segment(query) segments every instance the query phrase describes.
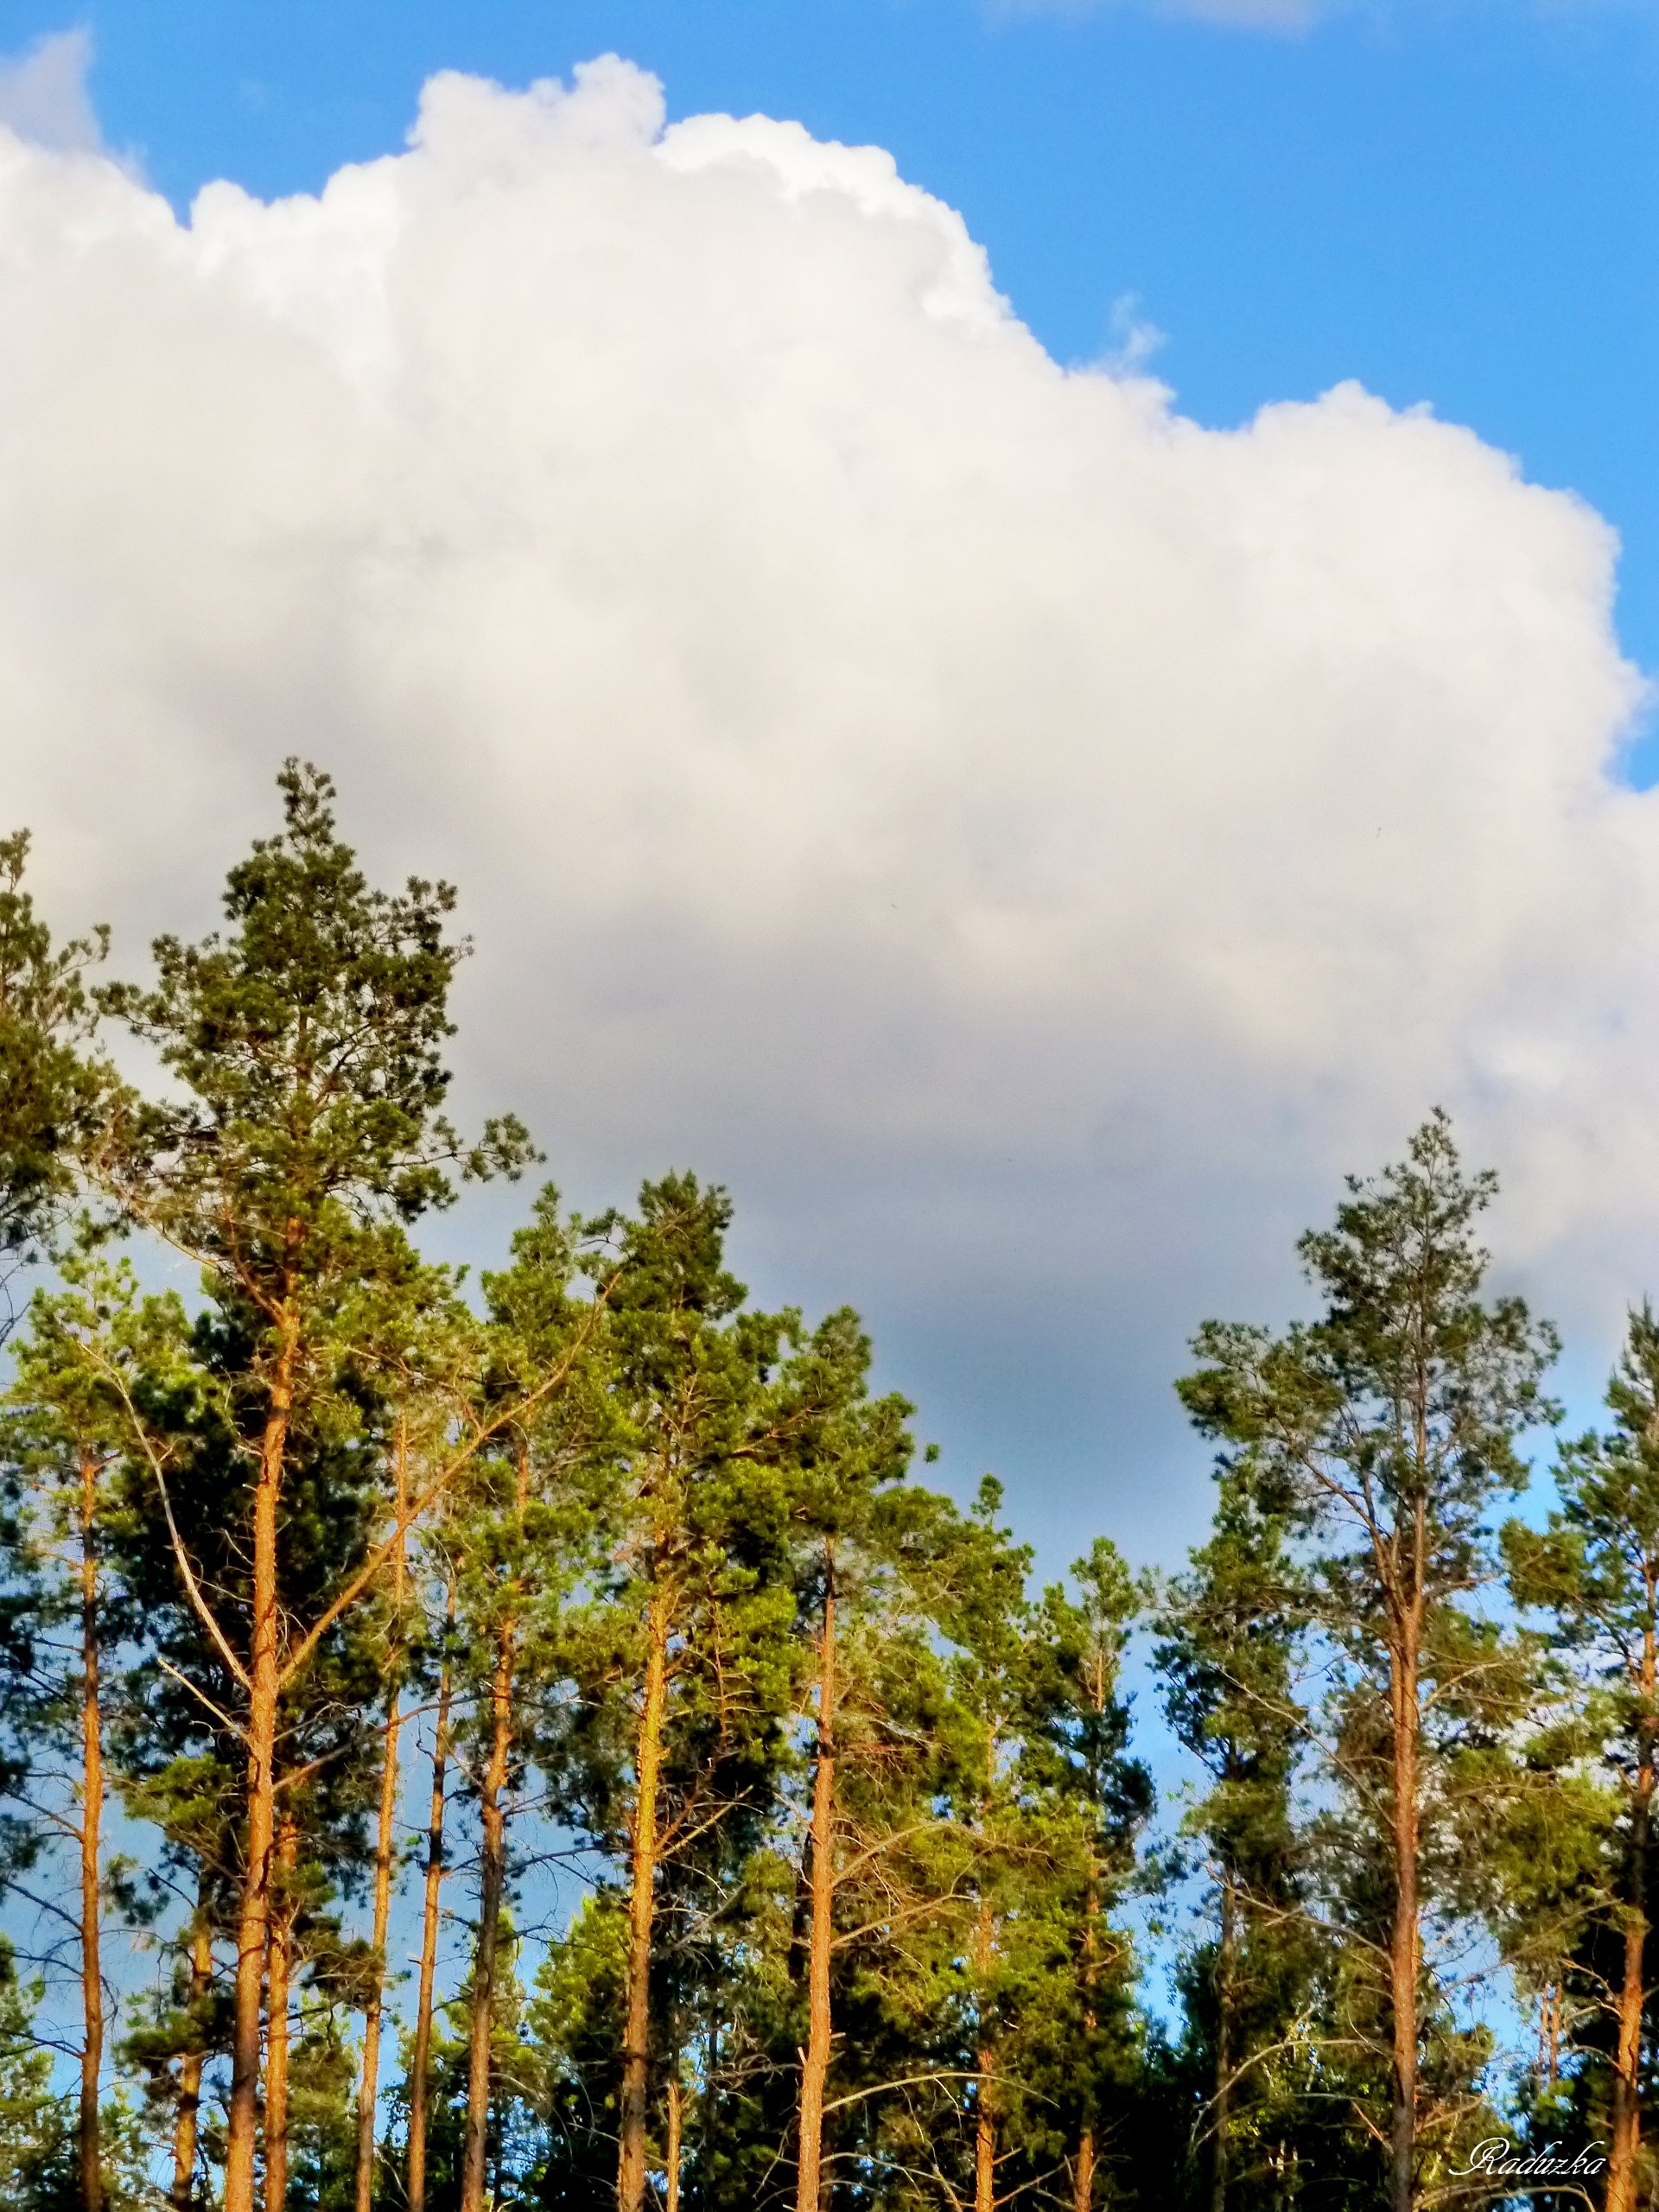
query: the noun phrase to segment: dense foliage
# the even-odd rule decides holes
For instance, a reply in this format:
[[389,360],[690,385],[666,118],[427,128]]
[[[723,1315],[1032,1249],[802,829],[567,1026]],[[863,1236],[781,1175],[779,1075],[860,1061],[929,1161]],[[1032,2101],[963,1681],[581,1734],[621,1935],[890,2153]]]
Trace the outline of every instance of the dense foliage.
[[[1508,1511],[1557,1412],[1544,1391],[1555,1341],[1515,1300],[1488,1297],[1477,1225],[1497,1186],[1465,1171],[1442,1116],[1300,1247],[1317,1315],[1283,1330],[1206,1323],[1180,1395],[1217,1455],[1214,1529],[1179,1577],[1135,1576],[1103,1535],[1060,1585],[1038,1587],[995,1482],[956,1502],[919,1479],[908,1404],[871,1391],[871,1348],[854,1313],[758,1312],[728,1267],[728,1198],[682,1172],[645,1184],[632,1211],[581,1218],[543,1189],[499,1272],[436,1267],[415,1236],[463,1179],[522,1176],[537,1155],[510,1116],[465,1141],[445,1118],[453,894],[441,883],[373,889],[338,836],[329,779],[290,763],[280,829],[230,872],[219,932],[157,944],[149,983],[92,985],[101,937],[54,947],[24,885],[25,840],[0,843],[0,1264],[43,1286],[11,1331],[0,1438],[0,2182],[19,2208],[481,2212],[483,2206],[874,2212],[1038,2205],[1414,2210],[1444,2203],[1653,2202],[1654,1788],[1659,1773],[1659,1322],[1640,1311],[1610,1395],[1611,1426],[1561,1450],[1552,1513],[1523,1524]],[[1161,1819],[1125,1681],[1141,1650],[1168,1785]],[[183,1260],[191,1295],[145,1290],[162,1251]],[[149,1056],[149,1090],[115,1071]]]

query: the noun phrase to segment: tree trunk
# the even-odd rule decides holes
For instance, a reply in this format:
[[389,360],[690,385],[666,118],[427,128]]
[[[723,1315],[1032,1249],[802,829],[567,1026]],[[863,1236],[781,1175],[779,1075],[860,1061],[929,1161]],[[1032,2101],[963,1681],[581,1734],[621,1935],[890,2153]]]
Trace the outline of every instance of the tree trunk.
[[[416,2019],[410,2081],[407,2195],[408,2212],[425,2212],[426,2152],[430,2072],[430,2047],[443,1864],[443,1836],[451,1675],[447,1656],[441,1671],[431,1771],[431,1791]],[[445,1624],[453,1630],[456,1594],[452,1579],[448,1590]]]
[[283,1472],[297,1350],[298,1318],[288,1311],[283,1316],[253,1503],[252,1609],[249,1651],[248,1794],[245,1857],[237,1935],[232,2081],[228,2111],[223,2212],[254,2212],[255,2155],[258,2121],[262,2000],[270,1934],[274,1815],[274,1761],[279,1688],[278,1670],[277,1510]]
[[1641,2135],[1641,2067],[1648,1925],[1646,1908],[1655,1765],[1656,1647],[1654,1630],[1649,1626],[1643,1637],[1637,1762],[1630,1815],[1630,1835],[1613,2101],[1612,2130],[1605,2198],[1606,2212],[1635,2212]]
[[976,2076],[974,2212],[994,2212],[996,2202],[995,2183],[996,2149],[995,2120],[993,2105],[994,2054],[988,2045],[982,2044],[976,2053]]
[[[190,2212],[197,2152],[204,2052],[193,2049],[181,2055],[174,2140],[174,2172],[168,2200],[169,2212]],[[207,1881],[204,1873],[199,1886],[197,1924],[193,1936],[189,2002],[193,2018],[200,2022],[212,1983],[212,1936],[207,1917]]]
[[1413,2212],[1414,2199],[1419,1987],[1421,1963],[1418,1890],[1419,1824],[1419,1752],[1418,1605],[1414,1602],[1407,1613],[1389,1662],[1392,1739],[1391,1824],[1396,1883],[1389,1952],[1392,2036],[1390,2179],[1390,2212]]
[[978,1913],[976,1939],[976,1967],[981,1990],[980,2000],[982,2039],[976,2054],[975,2212],[995,2212],[996,2142],[994,2086],[995,2054],[984,2035],[985,1997],[992,1957],[994,1922],[990,1899],[982,1899]]
[[491,1750],[479,1792],[482,1829],[479,1923],[476,1942],[471,2012],[467,2117],[464,2139],[461,2212],[481,2212],[485,2194],[496,1971],[500,1913],[505,1879],[505,1821],[504,1797],[510,1769],[514,1638],[511,1624],[501,1629],[493,1684]]
[[[989,2015],[989,1982],[995,1948],[994,1904],[982,1878],[982,1894],[976,1930],[975,1966],[978,1993],[980,2041],[976,2052],[975,2178],[975,2212],[995,2212],[996,2126],[994,2085],[995,2054],[986,2031]],[[981,1841],[984,1846],[996,1778],[998,1748],[996,1728],[988,1728]]]
[[[386,1948],[391,1885],[400,1719],[397,1675],[400,1661],[395,1646],[388,1659],[394,1676],[389,1700],[378,1807],[372,1921],[373,1980],[365,2014],[364,2048],[358,2101],[355,2177],[355,2212],[372,2212],[377,2130],[379,2051],[386,1971]],[[397,1459],[396,1510],[400,1528],[407,1509],[407,1422],[400,1417]],[[392,1597],[395,1636],[398,1634],[404,1600],[404,1539],[399,1534],[392,1554]]]
[[667,2120],[666,2165],[664,2212],[679,2212],[683,2130],[683,2109],[681,2088],[677,2074],[671,2074],[666,2088]]
[[830,1968],[834,1931],[835,1855],[836,1593],[834,1546],[827,1542],[817,1702],[817,1731],[811,1829],[810,1921],[808,1964],[809,2035],[803,2057],[796,2212],[820,2212],[822,2196],[821,2165],[824,2095],[833,2040]]
[[1084,2091],[1087,2101],[1080,2132],[1073,2178],[1073,2212],[1091,2212],[1096,2165],[1096,2142],[1094,2128],[1096,2081],[1093,2044],[1096,2018],[1095,2005],[1096,1960],[1096,1923],[1099,1908],[1097,1872],[1092,1848],[1085,1895],[1081,1980],[1087,2073]]
[[1216,2056],[1216,2084],[1212,2118],[1213,2145],[1211,2183],[1211,2212],[1226,2212],[1229,2182],[1229,2144],[1231,2102],[1233,1980],[1236,1936],[1236,1909],[1232,1868],[1223,1866],[1220,1886],[1220,1923],[1215,1980],[1217,2011]]
[[[511,1769],[516,1620],[511,1601],[499,1627],[491,1702],[491,1748],[480,1791],[482,1837],[480,1922],[476,1945],[469,2048],[467,2107],[463,2146],[461,2212],[482,2212],[489,2133],[491,2064],[499,1916],[505,1886],[506,1861],[505,1795]],[[530,1459],[527,1439],[518,1438],[516,1498],[518,1535],[521,1538],[529,1499]]]
[[1089,2212],[1092,2203],[1096,2159],[1095,2139],[1092,2126],[1086,2122],[1080,2133],[1075,2171],[1073,2196],[1075,2212]]
[[636,1748],[636,1796],[632,1824],[628,1942],[618,2177],[618,2212],[643,2212],[646,2191],[646,2136],[649,2052],[649,1992],[653,1941],[658,1808],[663,1731],[666,1714],[669,1606],[665,1594],[658,1588],[648,1608],[646,1668]]
[[264,2212],[285,2212],[288,2162],[289,2010],[296,1904],[289,1893],[297,1856],[298,1830],[296,1815],[285,1810],[277,1830],[274,1855],[276,1891],[270,1915],[264,2129]]
[[78,2145],[80,2196],[85,2212],[103,2212],[104,2195],[99,2127],[99,2097],[105,2025],[101,1959],[101,1824],[104,1797],[99,1670],[99,1619],[95,1529],[98,1464],[90,1454],[82,1454],[79,1516],[83,1681],[82,1685],[83,1786],[80,1828],[81,1961],[84,2032],[80,2073]]

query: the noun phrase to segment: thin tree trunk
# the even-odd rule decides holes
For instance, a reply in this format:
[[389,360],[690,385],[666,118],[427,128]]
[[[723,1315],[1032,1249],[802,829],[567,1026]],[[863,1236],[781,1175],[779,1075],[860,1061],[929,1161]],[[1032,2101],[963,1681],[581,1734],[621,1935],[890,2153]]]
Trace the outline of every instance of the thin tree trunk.
[[102,2212],[104,2198],[99,2122],[99,2101],[105,2022],[101,1961],[101,1827],[104,1796],[100,1694],[100,1630],[95,1530],[98,1463],[90,1454],[82,1453],[79,1517],[83,1682],[82,1687],[83,1784],[80,1829],[81,1961],[84,2031],[80,2073],[78,2146],[80,2191],[84,2212]]
[[[407,2190],[408,2212],[425,2212],[426,2156],[430,2072],[430,2049],[443,1861],[443,1839],[451,1675],[447,1655],[440,1674],[435,1731],[431,1766],[431,1792],[416,2028],[410,2071]],[[445,1628],[453,1630],[455,1605],[454,1578],[448,1586]]]
[[[995,2054],[985,2031],[988,2015],[989,1980],[994,1955],[995,1922],[992,1898],[982,1885],[976,1934],[975,1967],[979,1989],[980,2043],[976,2054],[976,2079],[975,2169],[975,2212],[995,2212],[996,2124],[994,2083]],[[988,1818],[995,1784],[998,1746],[996,1729],[991,1726],[987,1737],[984,1812],[981,1827]]]
[[274,1762],[279,1688],[278,1669],[277,1510],[283,1478],[297,1351],[298,1317],[284,1311],[253,1503],[252,1611],[249,1650],[248,1793],[245,1859],[238,1926],[231,2088],[228,2110],[223,2212],[254,2212],[255,2156],[258,2122],[262,2000],[270,1934],[274,1813]]
[[1407,1612],[1390,1667],[1393,1771],[1391,1810],[1395,1885],[1389,1954],[1392,2041],[1390,2179],[1390,2212],[1413,2212],[1414,2199],[1420,1942],[1418,1890],[1419,1758],[1418,1608],[1414,1602]]
[[[1094,2044],[1096,2025],[1096,1927],[1100,1907],[1098,1862],[1091,1842],[1085,1892],[1081,1975],[1087,2069],[1084,2091],[1086,2100],[1073,2176],[1073,2212],[1092,2212],[1096,2155],[1095,2128],[1096,2084]],[[1109,1689],[1104,1649],[1096,1643],[1084,1674],[1090,1693],[1090,1707],[1097,1716],[1105,1711]],[[1091,1800],[1098,1803],[1101,1784],[1097,1768],[1090,1759]]]
[[1612,2128],[1605,2200],[1606,2212],[1634,2212],[1641,2137],[1641,2066],[1648,1927],[1646,1907],[1655,1764],[1656,1647],[1651,1626],[1643,1637],[1637,1764],[1630,1817],[1630,1837],[1613,2101]]
[[[463,2150],[461,2212],[482,2212],[489,2133],[490,2079],[499,1916],[505,1885],[506,1860],[505,1794],[511,1770],[517,1619],[511,1602],[499,1628],[491,1702],[491,1749],[480,1790],[482,1836],[480,1921],[476,1945],[469,2045],[467,2105]],[[519,1539],[529,1500],[530,1460],[527,1440],[520,1437],[518,1453],[516,1503]]]
[[825,1573],[817,1699],[817,1731],[811,1829],[810,1921],[808,1964],[809,2035],[803,2057],[796,2212],[820,2212],[822,2192],[821,2169],[824,2094],[833,2041],[830,1965],[834,1931],[836,1649],[836,1588],[834,1545],[825,1542]]
[[667,2116],[666,2171],[664,2212],[679,2212],[683,2130],[683,2107],[681,2087],[677,2074],[671,2074],[666,2088]]
[[499,1930],[505,1870],[504,1794],[509,1771],[514,1637],[509,1626],[501,1631],[492,1689],[492,1745],[480,1789],[482,1837],[479,1923],[476,1939],[470,2028],[467,2103],[464,2140],[461,2212],[480,2212],[484,2202],[488,2133],[491,2059]]
[[1236,1940],[1236,1904],[1232,1869],[1223,1866],[1220,1886],[1220,1923],[1215,1983],[1217,2006],[1216,2085],[1213,2109],[1213,2150],[1211,2183],[1211,2212],[1226,2212],[1229,2183],[1229,2158],[1233,2056],[1232,2027],[1234,1970]]
[[[995,2052],[983,2040],[976,2052],[976,2075],[974,2212],[995,2212],[995,2189],[996,2131],[994,2107],[994,2076]],[[982,1983],[989,1967],[992,1924],[991,1909],[988,1899],[981,1904],[976,1936],[976,1959]]]
[[[380,2033],[384,2007],[396,1810],[400,1717],[397,1672],[402,1662],[396,1643],[390,1656],[394,1682],[389,1696],[378,1808],[372,1938],[373,1978],[365,2014],[365,2040],[359,2092],[355,2181],[355,2212],[372,2212],[377,2129]],[[397,1453],[396,1510],[400,1529],[408,1507],[407,1418],[399,1419]],[[399,1636],[404,1591],[404,1539],[399,1534],[392,1554],[392,1600],[395,1637]]]
[[285,2212],[288,2168],[289,2014],[295,1905],[288,1891],[297,1859],[298,1827],[296,1815],[285,1810],[277,1830],[274,1855],[277,1896],[270,1915],[264,2124],[264,2212]]
[[663,1734],[666,1712],[669,1605],[660,1588],[653,1593],[648,1611],[646,1668],[636,1748],[636,1797],[632,1824],[628,1942],[618,2177],[618,2212],[642,2212],[646,2193],[646,2136],[649,2054],[649,1993],[653,1939],[658,1841],[658,1808]]
[[[174,2142],[174,2174],[168,2201],[170,2212],[189,2212],[197,2155],[204,2052],[191,2049],[181,2056]],[[207,1883],[205,1872],[199,1885],[197,1923],[193,1935],[189,2002],[193,2019],[200,2023],[212,1982],[212,1936],[207,1916]]]

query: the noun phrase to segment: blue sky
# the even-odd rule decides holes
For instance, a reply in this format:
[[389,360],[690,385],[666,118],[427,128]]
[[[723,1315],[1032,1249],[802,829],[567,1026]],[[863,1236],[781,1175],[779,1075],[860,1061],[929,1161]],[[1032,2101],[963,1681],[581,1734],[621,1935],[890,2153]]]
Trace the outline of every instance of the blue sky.
[[81,10],[0,5],[0,48],[84,22],[97,41],[92,91],[109,140],[139,152],[152,179],[181,203],[207,178],[228,175],[262,195],[315,188],[337,164],[398,143],[424,76],[451,66],[518,83],[612,48],[662,76],[671,113],[757,110],[803,120],[817,136],[887,145],[906,175],[962,210],[1017,310],[1059,359],[1088,358],[1115,343],[1114,305],[1128,295],[1167,340],[1156,359],[1185,411],[1214,426],[1353,377],[1396,405],[1424,403],[1520,457],[1530,477],[1579,491],[1623,533],[1621,636],[1644,666],[1659,666],[1659,483],[1651,460],[1659,347],[1652,242],[1658,230],[1659,14],[1618,0],[1410,0],[1339,11],[1290,34],[1157,16],[1129,4],[1013,14],[962,0],[697,0],[551,4],[551,0],[355,0],[355,4],[205,4],[205,0],[102,0]]

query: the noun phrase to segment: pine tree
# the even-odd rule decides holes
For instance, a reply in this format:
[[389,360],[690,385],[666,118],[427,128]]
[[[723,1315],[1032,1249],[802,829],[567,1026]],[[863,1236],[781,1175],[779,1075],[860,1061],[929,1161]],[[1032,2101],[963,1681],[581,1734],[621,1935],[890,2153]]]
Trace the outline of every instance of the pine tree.
[[157,939],[154,985],[106,987],[99,1002],[155,1050],[175,1083],[175,1095],[134,1109],[105,1170],[127,1216],[201,1266],[207,1291],[245,1345],[244,1402],[251,1424],[238,1514],[251,1565],[244,1618],[224,1618],[201,1586],[183,1532],[175,1535],[176,1569],[194,1609],[240,1693],[245,1714],[246,1809],[236,1940],[235,2010],[224,2212],[253,2212],[264,1982],[280,1889],[276,1756],[283,1703],[341,1615],[375,1582],[390,1549],[384,1536],[303,1627],[287,1611],[286,1572],[296,1516],[287,1490],[297,1442],[314,1427],[327,1429],[353,1347],[352,1326],[378,1281],[404,1268],[403,1225],[451,1196],[451,1173],[516,1170],[526,1150],[517,1124],[493,1124],[479,1147],[463,1148],[442,1116],[448,991],[463,948],[444,934],[453,893],[416,879],[400,896],[372,890],[334,830],[331,780],[292,762],[282,772],[284,828],[232,870],[225,899],[228,932],[193,945]]
[[724,1267],[723,1241],[731,1211],[724,1193],[673,1175],[643,1189],[638,1217],[626,1226],[607,1328],[612,1394],[623,1421],[612,1510],[602,1533],[607,1558],[586,1607],[573,1614],[566,1648],[578,1702],[548,1753],[563,1805],[599,1847],[620,1852],[628,1921],[619,2095],[618,2199],[622,2212],[641,2212],[649,2174],[653,1989],[658,1960],[664,1866],[766,1792],[781,1754],[792,1679],[793,1597],[788,1559],[789,1486],[779,1470],[789,1453],[795,1410],[775,1377],[796,1320],[745,1311],[745,1291]]
[[1067,2123],[1073,2212],[1088,2212],[1095,2202],[1109,2113],[1138,2066],[1129,2015],[1135,1962],[1131,1942],[1115,1919],[1134,1880],[1136,1843],[1153,1810],[1153,1786],[1148,1770],[1129,1751],[1130,1712],[1122,1683],[1129,1636],[1145,1598],[1109,1539],[1099,1538],[1071,1572],[1075,1595],[1060,1586],[1046,1591],[1036,1624],[1037,1656],[1031,1735],[1022,1764],[1054,1829],[1052,1916],[1063,1940],[1063,1986],[1045,1995],[1044,2013],[1062,2026],[1049,2062],[1055,2112]]
[[[611,1222],[564,1224],[550,1189],[514,1240],[512,1267],[485,1279],[489,1313],[480,1417],[493,1426],[493,1441],[475,1459],[453,1503],[447,1529],[461,1565],[457,1581],[459,1645],[464,1677],[475,1687],[476,1726],[464,1740],[482,1829],[479,1906],[474,1960],[461,2212],[480,2212],[484,2198],[498,2012],[495,1963],[510,1885],[509,1829],[513,1799],[534,1748],[537,1709],[562,1684],[560,1639],[566,1610],[583,1573],[594,1567],[599,1510],[617,1417],[605,1391],[599,1320],[620,1280],[609,1244]],[[594,1281],[591,1298],[577,1294],[583,1269]],[[562,1377],[556,1395],[542,1389],[550,1374]]]
[[[1611,2136],[1605,2212],[1629,2212],[1648,2192],[1643,2126],[1643,2055],[1650,2031],[1655,1966],[1653,1828],[1656,1783],[1659,1783],[1659,1321],[1646,1306],[1630,1315],[1626,1343],[1606,1397],[1614,1423],[1606,1436],[1590,1433],[1562,1447],[1555,1476],[1560,1503],[1541,1532],[1512,1522],[1503,1533],[1516,1592],[1522,1603],[1549,1609],[1556,1644],[1571,1653],[1589,1678],[1577,1687],[1578,1737],[1593,1751],[1598,1772],[1616,1785],[1597,1840],[1600,1863],[1578,1887],[1580,1928],[1562,1978],[1589,1994],[1592,2012],[1611,2028]],[[1606,2040],[1592,2029],[1586,2039],[1593,2048]]]
[[1185,1825],[1202,1843],[1215,1890],[1216,1933],[1193,1963],[1193,2028],[1210,2075],[1200,2134],[1208,2141],[1211,2212],[1266,2190],[1295,2160],[1294,2098],[1307,2083],[1287,2079],[1311,2003],[1318,1946],[1308,1905],[1308,1839],[1298,1830],[1292,1795],[1311,1733],[1299,1682],[1306,1600],[1287,1550],[1287,1499],[1265,1495],[1236,1468],[1222,1465],[1212,1535],[1166,1596],[1157,1656],[1168,1718],[1178,1738],[1205,1770],[1209,1786]]
[[[64,1291],[35,1296],[28,1330],[15,1344],[16,1370],[0,1433],[7,1499],[8,1578],[20,1599],[32,1662],[26,1696],[36,1770],[27,1800],[34,1816],[73,1844],[74,1905],[56,1907],[74,1930],[83,2025],[78,2123],[78,2199],[85,2212],[103,2212],[108,2193],[100,2126],[106,2022],[102,1939],[108,1871],[105,1835],[111,1688],[141,1624],[118,1572],[124,1471],[132,1446],[126,1408],[170,1375],[178,1357],[181,1319],[173,1301],[139,1299],[130,1270],[81,1250],[63,1256]],[[41,1803],[43,1743],[60,1745],[67,1770],[67,1802]]]
[[1322,1634],[1338,1668],[1327,1738],[1345,1799],[1343,1821],[1328,1830],[1338,1858],[1332,1877],[1351,1923],[1356,2005],[1376,2005],[1377,2057],[1387,2061],[1387,2114],[1372,2122],[1386,2144],[1392,2212],[1411,2212],[1421,2200],[1425,2133],[1439,2155],[1471,2091],[1481,2047],[1452,2029],[1424,1950],[1429,1916],[1458,1912],[1478,1885],[1479,1842],[1469,1847],[1478,1802],[1491,1799],[1491,1749],[1515,1719],[1518,1676],[1498,1624],[1478,1609],[1498,1580],[1488,1527],[1492,1508],[1526,1481],[1517,1437],[1553,1414],[1541,1385],[1556,1340],[1516,1299],[1481,1302],[1486,1255],[1474,1243],[1471,1224],[1496,1192],[1495,1177],[1465,1177],[1445,1118],[1437,1115],[1414,1136],[1407,1160],[1370,1184],[1352,1179],[1333,1230],[1308,1234],[1300,1247],[1306,1273],[1325,1300],[1322,1317],[1274,1338],[1263,1329],[1210,1323],[1195,1340],[1201,1369],[1179,1387],[1198,1426],[1234,1449],[1250,1474],[1284,1489],[1319,1551],[1312,1587]]

